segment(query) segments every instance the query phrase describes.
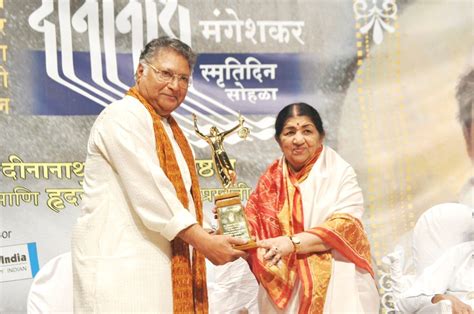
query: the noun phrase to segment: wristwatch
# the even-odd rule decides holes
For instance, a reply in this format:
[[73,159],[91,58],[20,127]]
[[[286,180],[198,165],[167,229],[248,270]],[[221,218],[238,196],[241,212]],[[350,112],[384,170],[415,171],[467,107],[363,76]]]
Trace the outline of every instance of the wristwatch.
[[298,253],[298,252],[300,249],[301,245],[301,241],[299,237],[295,236],[289,236],[289,237],[293,244],[294,249],[293,252]]

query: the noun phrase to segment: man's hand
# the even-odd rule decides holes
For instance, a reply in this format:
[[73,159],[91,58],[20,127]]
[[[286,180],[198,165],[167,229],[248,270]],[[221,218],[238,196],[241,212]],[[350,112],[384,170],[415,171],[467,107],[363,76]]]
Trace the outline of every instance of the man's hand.
[[195,224],[181,231],[178,235],[183,240],[191,245],[200,252],[215,265],[221,265],[235,260],[241,257],[246,257],[248,253],[233,248],[233,245],[240,245],[245,244],[248,242],[242,239],[236,238],[226,235],[212,235],[207,232],[197,224]]
[[215,265],[222,265],[235,260],[241,257],[244,258],[248,255],[246,252],[239,250],[233,248],[233,245],[242,245],[248,242],[244,240],[226,235],[213,235],[212,240],[208,242],[205,249],[200,250],[206,257],[210,261]]
[[448,300],[451,302],[452,306],[452,313],[455,314],[473,314],[473,311],[470,305],[464,303],[456,297],[452,295],[438,294],[437,294],[431,300],[433,304],[437,303],[442,300]]

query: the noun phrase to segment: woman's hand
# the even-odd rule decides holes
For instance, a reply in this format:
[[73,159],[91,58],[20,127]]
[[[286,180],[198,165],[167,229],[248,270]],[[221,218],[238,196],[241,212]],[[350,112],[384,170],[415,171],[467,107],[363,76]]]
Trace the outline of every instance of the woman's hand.
[[258,241],[257,246],[266,250],[264,254],[264,259],[269,261],[268,266],[270,267],[274,265],[277,265],[281,258],[289,255],[294,252],[294,248],[293,244],[291,240],[288,236],[281,236],[273,238]]
[[330,250],[331,248],[328,244],[324,243],[319,237],[313,234],[304,232],[295,235],[300,239],[300,244],[297,252],[295,252],[295,247],[289,236],[282,236],[258,241],[257,244],[258,247],[266,249],[264,256],[265,259],[270,260],[269,266],[275,265],[279,262],[281,258],[286,256],[294,252],[298,254],[304,254],[318,252],[324,252]]

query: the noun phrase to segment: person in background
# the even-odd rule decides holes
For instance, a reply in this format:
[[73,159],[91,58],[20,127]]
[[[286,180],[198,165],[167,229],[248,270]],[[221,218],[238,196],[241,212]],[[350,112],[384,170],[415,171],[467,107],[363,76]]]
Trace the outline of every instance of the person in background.
[[[415,313],[419,311],[426,313],[439,313],[443,309],[434,305],[443,300],[451,302],[451,314],[472,314],[474,303],[474,208],[461,204],[441,204],[428,209],[419,219],[420,223],[429,222],[429,227],[424,229],[426,235],[431,238],[424,245],[427,249],[421,253],[429,256],[423,256],[423,262],[427,265],[414,280],[411,286],[398,297],[396,304],[397,308],[403,313]],[[432,262],[428,264],[430,249],[435,255]]]
[[202,206],[193,153],[183,133],[171,113],[180,106],[186,96],[196,56],[189,46],[178,40],[167,37],[161,37],[148,42],[141,54],[135,76],[136,82],[123,98],[111,104],[99,115],[92,128],[87,149],[82,212],[73,231],[72,250],[75,312],[111,312],[204,313],[208,312],[205,265],[205,257],[215,264],[220,265],[247,255],[231,246],[245,241],[221,235],[211,235],[202,228]]
[[273,162],[260,179],[245,208],[251,231],[257,240],[258,249],[249,252],[248,262],[259,283],[259,310],[264,313],[379,313],[379,299],[371,263],[369,242],[361,222],[362,215],[364,211],[363,196],[352,167],[331,148],[323,144],[325,133],[320,115],[313,107],[304,103],[294,103],[283,108],[277,116],[275,126],[275,138],[283,153],[281,158]]
[[[400,296],[397,302],[397,307],[405,313],[414,313],[444,300],[451,302],[452,314],[473,313],[474,299],[474,185],[474,177],[471,171],[471,176],[461,190],[459,203],[452,203],[440,204],[429,209],[420,217],[417,223],[424,223],[433,228],[439,226],[440,230],[434,230],[430,232],[424,232],[430,239],[429,245],[423,235],[414,236],[414,254],[419,272],[411,287]],[[473,121],[474,113],[473,109],[474,93],[474,67],[469,67],[465,74],[461,76],[456,92],[459,109],[458,117],[461,124],[469,158],[474,164],[474,134]],[[440,250],[440,244],[444,244],[448,249]]]

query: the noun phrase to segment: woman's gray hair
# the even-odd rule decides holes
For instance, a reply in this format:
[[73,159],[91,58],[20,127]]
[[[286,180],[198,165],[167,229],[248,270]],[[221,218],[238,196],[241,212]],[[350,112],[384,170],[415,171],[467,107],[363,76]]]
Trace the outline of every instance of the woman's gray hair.
[[191,48],[186,44],[178,39],[167,36],[163,36],[152,40],[145,46],[140,55],[139,61],[140,63],[147,62],[157,55],[161,50],[171,49],[183,56],[187,60],[191,73],[196,62],[197,56]]
[[459,119],[463,127],[470,127],[472,120],[472,106],[474,99],[474,68],[471,67],[461,78],[457,86],[456,95],[459,107]]

